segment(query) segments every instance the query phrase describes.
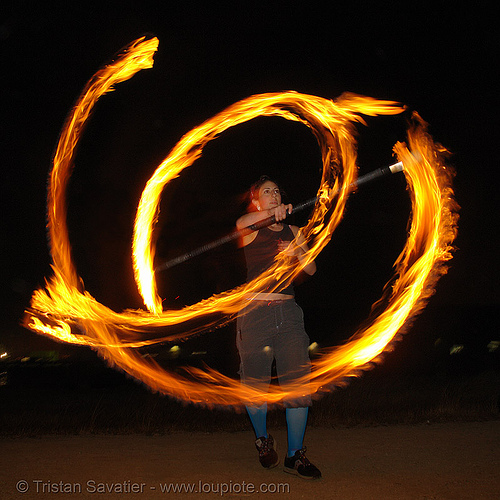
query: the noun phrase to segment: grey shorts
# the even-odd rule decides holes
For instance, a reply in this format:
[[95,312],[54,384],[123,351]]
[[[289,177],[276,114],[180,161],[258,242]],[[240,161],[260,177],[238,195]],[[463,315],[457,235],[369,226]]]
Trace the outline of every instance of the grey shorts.
[[[268,386],[271,381],[272,363],[276,360],[276,371],[280,385],[284,386],[301,377],[310,375],[311,365],[308,350],[310,341],[304,327],[303,311],[293,299],[267,302],[262,301],[262,305],[250,306],[242,311],[237,320],[237,338],[236,342],[240,357],[240,376],[242,383],[252,386],[265,384]],[[304,387],[303,397],[282,401],[284,407],[311,406],[309,384]]]

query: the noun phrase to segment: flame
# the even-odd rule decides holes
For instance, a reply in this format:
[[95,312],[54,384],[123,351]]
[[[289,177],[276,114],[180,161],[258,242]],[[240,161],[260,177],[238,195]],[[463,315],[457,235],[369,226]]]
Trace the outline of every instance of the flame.
[[[346,93],[335,101],[295,92],[269,93],[252,96],[233,105],[185,135],[156,170],[146,185],[137,210],[132,247],[135,278],[147,310],[128,310],[118,313],[99,303],[85,290],[72,260],[66,220],[66,189],[73,165],[75,149],[95,103],[116,84],[129,78],[141,69],[151,68],[159,40],[142,38],[131,43],[114,61],[97,72],[87,85],[63,127],[54,158],[48,194],[48,223],[53,275],[46,283],[46,287],[35,291],[24,324],[35,332],[65,342],[87,345],[97,350],[102,357],[159,392],[196,403],[240,407],[244,404],[266,400],[271,403],[302,395],[306,386],[314,394],[319,394],[370,367],[391,344],[426,303],[452,255],[457,223],[457,206],[453,197],[451,171],[444,162],[446,150],[434,142],[427,131],[425,122],[415,113],[408,134],[408,144],[395,144],[394,153],[403,164],[412,203],[408,240],[395,265],[395,274],[379,303],[384,305],[384,309],[342,346],[325,350],[313,364],[311,377],[283,387],[248,387],[211,369],[186,368],[184,375],[167,371],[150,359],[144,359],[135,348],[167,340],[171,342],[226,323],[246,304],[245,297],[272,284],[277,276],[276,286],[296,276],[301,271],[283,251],[271,268],[251,282],[179,310],[163,310],[155,282],[153,234],[158,215],[161,194],[166,184],[199,158],[205,145],[229,128],[259,116],[277,116],[302,123],[311,129],[318,141],[322,153],[323,173],[318,192],[319,199],[308,223],[300,231],[310,246],[302,266],[315,259],[329,241],[343,214],[350,190],[349,186],[357,177],[354,123],[365,123],[360,115],[394,115],[405,109],[396,103]],[[156,329],[181,325],[181,332],[150,338],[143,333]]]

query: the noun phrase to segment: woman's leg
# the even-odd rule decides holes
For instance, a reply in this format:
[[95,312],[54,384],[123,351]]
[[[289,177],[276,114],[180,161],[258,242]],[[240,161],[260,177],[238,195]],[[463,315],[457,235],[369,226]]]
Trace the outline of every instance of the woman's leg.
[[307,423],[308,413],[308,407],[301,407],[297,408],[286,408],[287,436],[288,434],[288,457],[294,456],[296,452],[303,448],[303,441]]
[[264,405],[258,406],[246,406],[247,412],[250,418],[252,425],[254,429],[256,438],[262,438],[260,437],[268,438],[267,429],[267,403],[262,404]]
[[[240,358],[240,368],[239,372],[242,384],[254,387],[260,387],[263,392],[267,391],[271,378],[271,368],[273,360],[272,338],[273,330],[273,317],[268,308],[264,306],[253,309],[238,318],[237,325],[237,345]],[[273,437],[267,433],[267,404],[264,400],[260,405],[250,404],[246,405],[247,412],[251,421],[256,437],[255,445],[259,453],[259,461],[263,467],[268,468],[276,466],[279,462]]]

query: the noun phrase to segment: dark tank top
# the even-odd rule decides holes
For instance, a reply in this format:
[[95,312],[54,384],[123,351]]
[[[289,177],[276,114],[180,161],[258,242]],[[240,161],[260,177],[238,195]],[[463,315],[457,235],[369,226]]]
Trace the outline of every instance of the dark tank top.
[[[249,244],[244,247],[244,251],[247,268],[247,280],[250,281],[257,277],[264,271],[270,268],[274,262],[274,259],[279,252],[277,244],[281,241],[292,241],[295,237],[289,225],[283,224],[283,229],[280,231],[274,231],[266,227],[259,230],[255,239]],[[275,293],[281,293],[289,295],[294,295],[293,283],[285,283],[279,288],[273,291]]]

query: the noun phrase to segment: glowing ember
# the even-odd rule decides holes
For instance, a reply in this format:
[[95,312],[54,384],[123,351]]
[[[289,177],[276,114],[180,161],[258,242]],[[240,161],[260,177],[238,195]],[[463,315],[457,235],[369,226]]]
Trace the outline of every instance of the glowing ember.
[[[319,97],[291,92],[256,95],[238,102],[185,135],[161,164],[146,185],[139,204],[134,230],[133,253],[135,278],[147,309],[116,313],[95,300],[83,287],[72,260],[67,228],[65,195],[76,147],[85,123],[98,99],[116,84],[129,78],[142,68],[151,68],[159,40],[143,38],[130,44],[117,59],[97,72],[88,84],[68,118],[62,131],[54,159],[48,194],[48,224],[54,275],[47,281],[46,288],[35,291],[24,321],[28,328],[60,341],[87,345],[97,350],[102,357],[159,392],[196,403],[238,406],[253,401],[279,402],[282,398],[302,395],[304,380],[299,380],[290,386],[258,389],[246,386],[211,369],[186,368],[186,376],[166,371],[153,361],[144,359],[134,348],[168,340],[172,341],[227,322],[240,310],[245,295],[267,287],[277,275],[278,285],[301,272],[291,259],[280,254],[272,268],[250,283],[179,310],[162,310],[162,301],[157,292],[154,271],[153,229],[157,218],[161,193],[166,184],[200,156],[204,146],[228,128],[260,116],[278,116],[303,123],[311,129],[317,138],[322,152],[323,174],[318,193],[321,197],[308,223],[301,230],[310,248],[304,264],[316,258],[328,242],[342,217],[351,184],[357,176],[355,141],[353,137],[354,122],[363,122],[361,115],[387,115],[400,113],[403,109],[397,103],[348,94],[334,102]],[[414,114],[413,124],[408,133],[408,145],[399,143],[393,147],[399,161],[403,162],[412,204],[411,223],[407,242],[395,265],[395,277],[382,300],[386,308],[342,346],[325,350],[313,364],[310,386],[313,393],[318,394],[369,367],[390,344],[412,317],[424,307],[452,255],[457,218],[450,173],[443,160],[445,149],[433,142],[419,116]],[[143,331],[184,324],[184,332],[145,340]],[[196,330],[188,326],[191,320],[196,320]]]

